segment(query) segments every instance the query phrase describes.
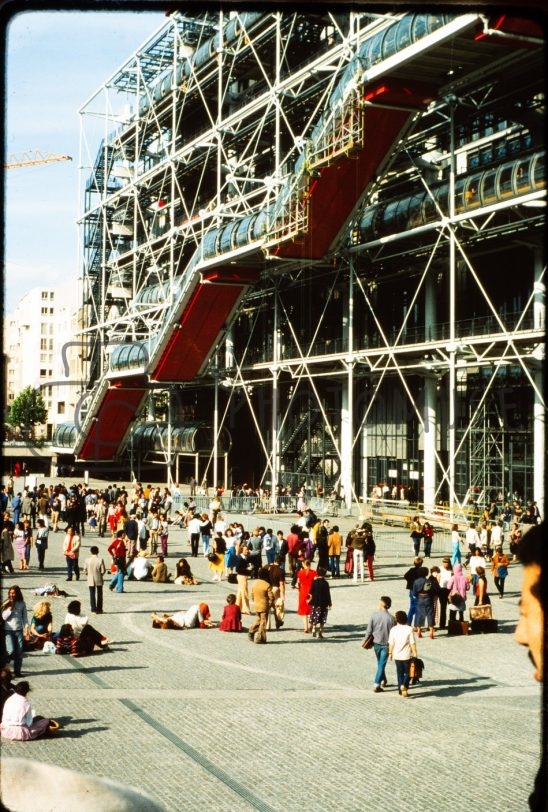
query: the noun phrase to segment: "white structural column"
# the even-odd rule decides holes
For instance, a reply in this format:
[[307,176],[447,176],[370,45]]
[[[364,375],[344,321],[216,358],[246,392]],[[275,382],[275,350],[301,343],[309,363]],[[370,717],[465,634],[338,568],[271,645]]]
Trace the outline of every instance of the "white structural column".
[[[213,492],[215,493],[219,483],[218,480],[218,448],[219,426],[219,373],[218,360],[216,356],[214,375],[214,403],[213,426],[213,482]],[[225,481],[225,487],[227,484]]]
[[274,296],[273,350],[272,406],[272,418],[271,429],[272,433],[271,464],[271,506],[274,510],[277,506],[276,489],[279,479],[279,445],[278,441],[279,433],[279,392],[278,381],[279,371],[278,366],[280,354],[280,348],[279,346],[280,338],[278,326],[278,296],[276,290]]
[[446,348],[449,356],[449,425],[448,429],[449,433],[448,442],[449,457],[448,462],[450,516],[452,520],[455,503],[455,461],[456,439],[456,358],[455,325],[456,313],[456,248],[453,227],[455,212],[455,176],[454,125],[454,112],[455,106],[453,102],[450,106],[451,119],[450,130],[450,153],[451,157],[449,181],[449,216],[451,227],[449,250],[449,343]]
[[361,431],[361,470],[362,498],[365,503],[368,494],[370,490],[368,486],[368,429],[367,424],[364,424]]
[[[436,386],[437,380],[435,374],[427,373],[424,378],[423,397],[424,395],[423,430],[423,498],[425,511],[432,509],[435,505],[436,485],[436,440],[437,436],[436,401]],[[425,305],[424,314],[425,336],[426,341],[432,340],[429,334],[430,326],[436,324],[436,297],[434,274],[430,273],[425,281]]]
[[[539,357],[538,367],[533,374],[535,384],[533,414],[534,450],[534,464],[533,497],[539,508],[541,517],[545,519],[545,479],[546,453],[545,449],[546,413],[546,407],[543,399],[544,387],[543,365],[544,361],[544,351],[542,352],[542,361]],[[542,252],[538,249],[535,253],[534,307],[534,328],[545,330],[546,322],[545,287],[543,274],[544,270]]]
[[436,392],[437,380],[434,374],[427,374],[424,378],[423,392],[424,402],[423,419],[424,423],[423,436],[423,486],[424,490],[423,497],[425,511],[431,510],[435,507],[436,484],[436,440],[437,432],[436,409]]
[[340,482],[344,492],[344,499],[347,511],[351,511],[353,490],[353,427],[354,417],[353,412],[354,398],[352,353],[353,349],[353,329],[354,283],[353,260],[351,257],[349,269],[348,305],[343,316],[343,336],[347,349],[347,374],[342,383],[341,414],[341,436],[340,440],[341,470]]

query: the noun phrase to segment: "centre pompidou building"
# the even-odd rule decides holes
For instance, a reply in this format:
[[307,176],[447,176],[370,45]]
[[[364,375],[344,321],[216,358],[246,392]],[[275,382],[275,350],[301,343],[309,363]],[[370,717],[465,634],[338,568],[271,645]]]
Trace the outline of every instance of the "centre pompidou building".
[[191,474],[212,484],[315,485],[342,490],[347,501],[367,497],[375,484],[410,490],[427,507],[442,501],[458,506],[471,496],[514,493],[544,503],[545,407],[542,382],[545,326],[544,208],[545,191],[543,30],[533,17],[493,13],[381,13],[307,8],[299,10],[171,13],[156,32],[81,107],[83,208],[80,224],[84,286],[81,344],[87,390],[72,424],[59,427],[55,443],[89,466],[133,469],[160,461],[177,480]]

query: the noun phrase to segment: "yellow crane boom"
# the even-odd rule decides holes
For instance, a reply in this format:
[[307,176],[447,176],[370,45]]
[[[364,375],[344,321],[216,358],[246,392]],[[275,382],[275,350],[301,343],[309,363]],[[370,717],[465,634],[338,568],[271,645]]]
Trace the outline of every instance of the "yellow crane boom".
[[33,166],[63,161],[72,161],[72,156],[43,152],[36,150],[30,150],[19,155],[10,155],[8,161],[3,165],[5,169],[10,168],[14,168],[26,166]]

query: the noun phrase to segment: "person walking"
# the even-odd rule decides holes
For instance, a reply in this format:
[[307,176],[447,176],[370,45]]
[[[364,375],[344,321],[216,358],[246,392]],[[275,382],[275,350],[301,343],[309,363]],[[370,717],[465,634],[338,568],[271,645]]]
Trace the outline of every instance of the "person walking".
[[240,609],[243,614],[251,614],[250,604],[249,604],[248,581],[252,573],[253,567],[249,560],[249,552],[247,546],[243,543],[237,556],[235,568],[237,577],[237,582],[238,586],[236,600],[236,604]]
[[136,556],[138,551],[139,525],[135,515],[135,513],[131,513],[125,522],[124,528],[127,550],[127,556],[130,561]]
[[406,582],[406,587],[408,591],[410,600],[408,613],[407,614],[407,620],[408,624],[412,624],[415,616],[417,605],[416,596],[413,591],[413,586],[416,579],[421,577],[425,579],[428,575],[428,568],[423,565],[423,559],[420,557],[416,557],[413,563],[413,567],[409,568],[403,576]]
[[272,589],[269,578],[269,572],[267,567],[261,567],[252,588],[252,596],[256,618],[252,625],[249,627],[248,636],[251,641],[260,644],[266,644],[266,626],[271,605],[273,601],[273,596]]
[[407,697],[410,679],[410,661],[412,657],[417,658],[417,650],[414,636],[413,629],[407,622],[407,616],[405,612],[401,610],[396,612],[395,616],[396,624],[390,629],[388,642],[389,654],[389,659],[395,661],[400,696]]
[[474,606],[478,606],[489,605],[491,602],[488,592],[488,586],[484,567],[478,566],[476,570],[477,578],[474,590],[475,597]]
[[340,578],[340,560],[343,540],[338,525],[334,525],[331,532],[328,537],[329,570],[332,578]]
[[208,514],[204,512],[201,516],[200,523],[200,530],[204,557],[208,556],[210,542],[213,526],[209,518]]
[[303,618],[303,630],[305,634],[309,634],[309,619],[311,612],[311,606],[309,597],[313,581],[316,576],[316,571],[311,568],[311,563],[310,559],[304,559],[302,567],[297,573],[297,587],[299,591],[298,598],[298,604],[297,613]]
[[468,579],[462,572],[462,564],[456,563],[453,567],[453,574],[448,583],[449,595],[449,621],[450,623],[456,619],[457,611],[459,614],[459,620],[464,622],[464,613],[466,606],[466,594],[470,587],[470,583]]
[[329,519],[324,519],[318,526],[315,542],[318,556],[318,568],[324,568],[327,572],[329,561]]
[[494,583],[499,595],[499,599],[504,598],[504,590],[505,580],[508,574],[509,558],[503,551],[502,546],[499,545],[496,549],[491,562],[491,567],[494,577]]
[[273,597],[272,611],[269,615],[268,626],[269,630],[271,626],[270,622],[272,614],[274,616],[275,626],[277,630],[284,625],[285,609],[285,592],[286,588],[285,579],[285,572],[282,566],[283,560],[281,556],[266,568],[269,570],[269,579],[272,587]]
[[431,555],[431,551],[432,547],[434,530],[431,524],[427,521],[425,521],[422,528],[424,549],[424,557],[428,559]]
[[96,614],[101,614],[103,611],[103,594],[104,576],[106,572],[106,568],[103,558],[99,558],[99,548],[95,545],[90,548],[90,555],[84,563],[84,573],[86,574],[90,600],[90,611]]
[[451,528],[451,538],[452,548],[451,563],[453,567],[458,563],[461,564],[461,550],[460,548],[463,542],[459,535],[458,524],[454,523]]
[[201,534],[202,522],[199,516],[193,514],[187,525],[188,537],[191,550],[191,557],[198,557],[198,551]]
[[372,582],[374,579],[374,571],[373,566],[376,550],[376,544],[374,540],[372,528],[365,531],[365,539],[364,554],[368,572],[369,578]]
[[332,606],[331,602],[330,587],[328,582],[325,577],[327,571],[325,567],[318,566],[315,577],[312,583],[310,593],[310,600],[311,610],[310,621],[313,638],[323,638],[323,632],[325,624],[327,620],[329,610]]
[[447,628],[447,611],[449,592],[448,583],[452,576],[451,560],[448,556],[443,558],[439,574],[438,601],[439,611],[438,628],[444,630]]
[[123,530],[118,530],[114,539],[108,547],[107,550],[112,559],[116,569],[110,582],[109,588],[112,592],[115,588],[117,593],[123,592],[124,579],[126,572],[126,548],[124,540],[124,534]]
[[78,582],[80,575],[79,560],[80,538],[76,533],[74,525],[68,525],[63,544],[63,553],[65,557],[67,572],[67,581],[72,581],[73,573]]
[[43,519],[38,519],[37,523],[38,527],[35,539],[35,544],[37,553],[39,570],[44,570],[45,553],[48,546],[48,541],[49,529],[46,525]]
[[363,584],[364,581],[364,560],[365,536],[365,532],[360,529],[362,528],[357,528],[352,535],[353,563],[353,582],[358,583],[358,577]]
[[373,634],[373,647],[377,662],[377,668],[374,680],[373,692],[378,693],[382,692],[387,683],[385,668],[388,660],[389,648],[388,644],[390,631],[396,623],[394,616],[388,612],[392,604],[390,596],[381,596],[377,609],[370,617],[365,633],[365,639]]
[[434,639],[434,606],[438,591],[439,585],[435,573],[428,574],[424,577],[420,577],[415,580],[413,584],[413,592],[416,602],[415,625],[414,630],[418,637],[422,637],[422,628],[426,621],[429,631],[429,638]]
[[423,536],[423,532],[422,527],[420,521],[420,517],[417,515],[413,517],[411,525],[411,531],[410,536],[412,540],[414,553],[415,557],[418,557],[420,553],[420,543]]

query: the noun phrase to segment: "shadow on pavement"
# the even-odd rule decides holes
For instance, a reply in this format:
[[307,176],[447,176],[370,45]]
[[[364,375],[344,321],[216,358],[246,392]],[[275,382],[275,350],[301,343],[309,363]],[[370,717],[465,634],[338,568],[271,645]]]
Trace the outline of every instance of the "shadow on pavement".
[[[423,680],[418,686],[411,686],[409,694],[415,698],[425,698],[434,696],[445,697],[449,696],[454,697],[466,693],[487,690],[497,686],[490,678],[479,678],[476,677],[468,679],[440,680],[433,681]],[[420,688],[421,691],[420,695],[414,692]]]

